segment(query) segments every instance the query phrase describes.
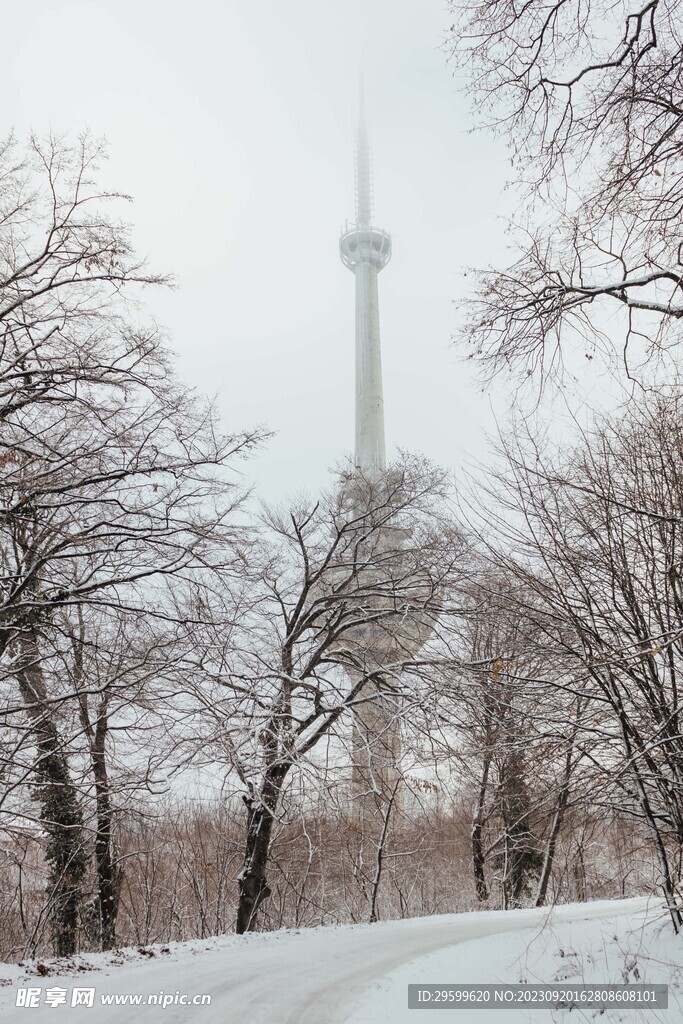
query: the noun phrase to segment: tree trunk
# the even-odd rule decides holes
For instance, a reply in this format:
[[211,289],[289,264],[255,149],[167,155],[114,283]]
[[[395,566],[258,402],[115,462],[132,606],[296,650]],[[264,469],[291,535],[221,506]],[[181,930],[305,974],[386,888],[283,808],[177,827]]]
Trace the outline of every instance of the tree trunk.
[[640,805],[655,846],[660,869],[660,882],[675,934],[683,928],[683,916],[677,902],[676,890],[669,863],[665,843],[659,825],[652,808],[644,781],[634,754],[631,728],[616,687],[612,681],[610,694],[613,699],[613,705],[618,713],[625,750],[636,784]]
[[86,867],[83,819],[76,788],[72,780],[57,728],[50,714],[47,690],[43,676],[38,645],[34,635],[27,633],[19,639],[21,657],[16,673],[26,712],[32,723],[37,752],[35,771],[37,778],[36,795],[41,805],[41,817],[47,837],[45,857],[50,869],[48,884],[54,949],[57,956],[71,955],[77,951],[78,929],[83,892],[82,888]]
[[504,909],[520,907],[524,898],[529,895],[532,877],[540,870],[540,857],[530,823],[531,805],[526,783],[526,768],[521,748],[521,740],[515,736],[510,743],[510,751],[504,759],[501,771],[501,814],[505,828],[503,889],[504,889]]
[[377,901],[382,873],[384,850],[388,832],[390,818],[400,783],[400,778],[398,778],[395,783],[390,799],[385,811],[382,830],[378,841],[375,868],[375,872],[372,884],[370,913],[368,922],[373,923],[378,920],[377,909]]
[[279,765],[268,770],[260,794],[243,798],[247,808],[247,828],[244,863],[238,879],[238,889],[239,893],[236,930],[237,935],[256,930],[258,910],[271,893],[266,877],[275,811],[284,780],[290,765]]
[[582,845],[577,848],[577,855],[573,867],[573,871],[577,902],[586,902],[587,888],[586,868],[584,859]]
[[98,720],[95,731],[92,753],[92,762],[95,786],[97,821],[97,830],[95,838],[95,855],[98,879],[98,899],[101,939],[101,948],[105,950],[113,948],[116,943],[116,926],[120,888],[114,843],[113,819],[106,759],[106,741],[107,727],[106,712]]
[[538,885],[535,905],[539,907],[544,905],[553,865],[556,846],[569,797],[569,788],[572,770],[572,757],[575,735],[575,731],[567,752],[561,786],[556,803]]
[[107,764],[107,741],[109,718],[109,690],[105,688],[98,705],[94,727],[89,710],[87,690],[84,686],[83,654],[85,638],[85,627],[79,611],[79,633],[72,638],[74,657],[74,682],[79,694],[80,716],[84,731],[88,739],[95,792],[96,813],[95,860],[97,874],[97,902],[100,946],[104,950],[113,948],[116,943],[116,923],[118,912],[120,880],[116,862],[111,795]]
[[567,802],[568,789],[563,788],[558,798],[547,843],[536,895],[535,906],[539,907],[545,904],[548,886],[552,871],[557,840],[558,839]]
[[472,863],[477,897],[480,902],[487,902],[489,895],[485,874],[485,856],[483,842],[483,834],[484,812],[490,766],[490,758],[487,754],[484,765],[481,783],[472,823],[471,835],[472,853]]

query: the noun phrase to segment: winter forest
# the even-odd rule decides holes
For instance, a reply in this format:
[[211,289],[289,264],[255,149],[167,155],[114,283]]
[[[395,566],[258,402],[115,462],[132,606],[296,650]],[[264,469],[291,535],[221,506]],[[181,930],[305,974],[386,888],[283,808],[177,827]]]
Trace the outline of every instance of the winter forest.
[[[344,452],[316,492],[265,500],[250,480],[250,464],[277,429],[253,395],[253,423],[232,422],[177,372],[167,325],[155,322],[153,296],[175,284],[159,253],[143,259],[132,244],[128,198],[101,185],[107,149],[96,132],[7,134],[0,149],[0,961],[10,961],[219,935],[654,895],[677,934],[683,923],[683,404],[679,366],[683,292],[683,5],[680,0],[536,0],[526,5],[488,0],[464,7],[452,0],[444,8],[442,61],[468,95],[471,128],[505,141],[516,213],[507,230],[509,261],[468,270],[468,295],[453,311],[453,350],[479,383],[507,399],[483,463],[454,471],[411,451],[397,453],[382,474],[363,473]],[[551,410],[592,370],[608,373],[618,396],[558,431]]]

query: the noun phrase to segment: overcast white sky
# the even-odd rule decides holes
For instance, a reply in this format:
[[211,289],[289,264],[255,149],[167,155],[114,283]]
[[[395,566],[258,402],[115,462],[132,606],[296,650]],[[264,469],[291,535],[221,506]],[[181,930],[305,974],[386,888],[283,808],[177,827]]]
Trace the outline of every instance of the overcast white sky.
[[463,266],[504,259],[505,181],[510,162],[502,145],[470,133],[468,104],[441,48],[450,19],[443,0],[287,0],[119,0],[116,4],[93,1],[36,0],[7,6],[3,15],[3,130],[77,132],[86,126],[108,138],[111,148],[109,182],[134,196],[135,239],[156,269],[176,273],[179,291],[150,296],[153,310],[170,332],[183,377],[207,392],[218,393],[228,428],[266,422],[278,435],[251,470],[269,499],[326,482],[326,470],[353,445],[353,278],[337,257],[340,228],[353,216],[353,151],[359,58],[364,49],[375,172],[375,222],[392,232],[395,256],[379,280],[388,445],[420,451],[455,469],[467,455],[482,455],[482,430],[493,426],[489,397],[480,393],[450,340],[456,325],[455,301],[464,293]]

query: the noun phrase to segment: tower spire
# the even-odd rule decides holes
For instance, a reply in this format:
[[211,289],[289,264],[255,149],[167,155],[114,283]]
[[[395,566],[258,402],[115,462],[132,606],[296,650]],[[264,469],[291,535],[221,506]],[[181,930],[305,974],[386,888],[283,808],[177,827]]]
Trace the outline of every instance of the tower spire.
[[359,101],[358,122],[355,153],[356,218],[356,223],[360,226],[369,227],[372,220],[373,204],[371,151],[366,118],[364,76],[361,69],[359,80]]

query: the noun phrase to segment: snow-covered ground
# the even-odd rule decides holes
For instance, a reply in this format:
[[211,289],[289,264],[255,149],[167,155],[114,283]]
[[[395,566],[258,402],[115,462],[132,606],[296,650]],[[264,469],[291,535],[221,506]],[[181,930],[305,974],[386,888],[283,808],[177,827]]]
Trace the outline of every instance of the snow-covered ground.
[[[425,1020],[423,1011],[406,1009],[408,983],[560,982],[667,982],[670,986],[669,1009],[640,1017],[637,1011],[608,1011],[600,1020],[656,1021],[683,1024],[682,942],[670,935],[670,926],[655,901],[639,900],[562,906],[554,911],[534,910],[465,914],[365,925],[278,932],[244,937],[230,936],[107,954],[94,954],[69,962],[48,961],[0,966],[0,1021],[54,1020],[91,1022],[197,1022],[209,1024],[396,1024]],[[504,1010],[439,1010],[433,1023],[493,1024],[592,1020],[598,1011]],[[137,1005],[102,1005],[105,998],[130,995],[148,1001]],[[181,1005],[177,999],[210,996],[210,1005]],[[17,991],[39,990],[19,998],[39,1005],[17,1006]],[[87,990],[77,1006],[71,1006],[75,988]],[[94,987],[94,1006],[85,1005]]]
[[[372,984],[356,1010],[346,1020],[346,1024],[402,1024],[424,1019],[420,1011],[406,1009],[408,984],[489,983],[499,982],[533,984],[563,983],[574,984],[624,984],[663,983],[669,985],[669,1006],[667,1010],[554,1011],[544,1008],[483,1012],[479,1009],[441,1010],[434,1023],[455,1021],[459,1024],[487,1024],[509,1020],[521,1024],[574,1024],[581,1021],[667,1022],[671,1024],[683,1024],[683,938],[675,938],[669,919],[657,904],[643,900],[584,905],[584,912],[596,911],[589,920],[578,920],[574,916],[577,906],[558,909],[551,917],[529,928],[470,939],[397,968]],[[520,912],[519,918],[530,912]]]

